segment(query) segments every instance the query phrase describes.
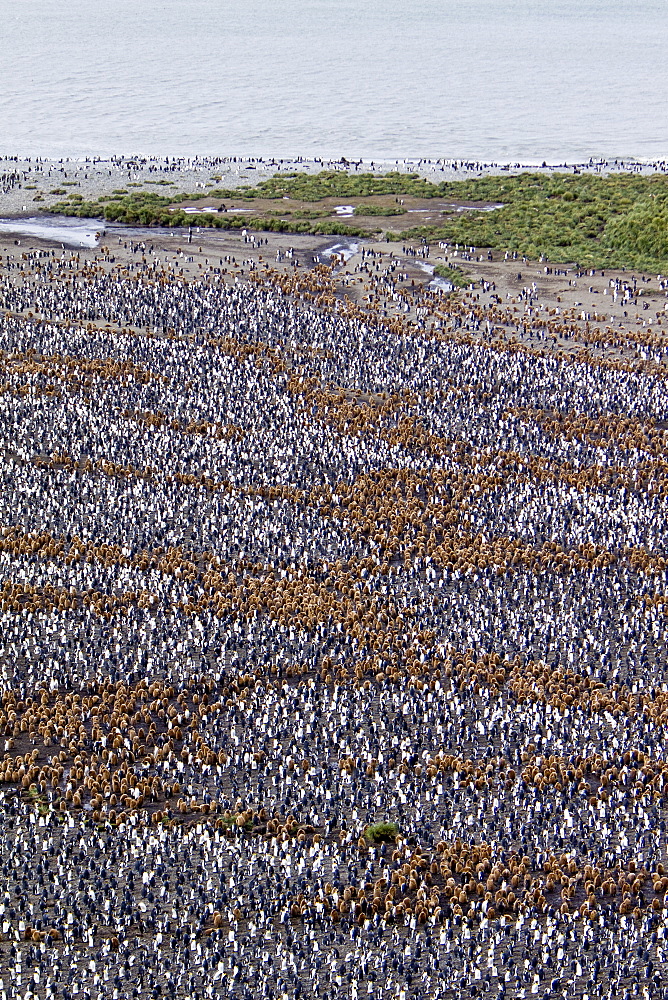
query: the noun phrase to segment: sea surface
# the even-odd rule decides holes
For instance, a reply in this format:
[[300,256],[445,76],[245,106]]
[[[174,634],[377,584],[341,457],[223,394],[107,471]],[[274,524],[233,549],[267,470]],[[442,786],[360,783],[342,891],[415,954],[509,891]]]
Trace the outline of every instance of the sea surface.
[[9,0],[0,0],[0,155],[83,156],[97,154],[304,156],[393,159],[397,157],[454,158],[503,162],[578,162],[591,157],[668,159],[668,5],[665,0],[295,0]]

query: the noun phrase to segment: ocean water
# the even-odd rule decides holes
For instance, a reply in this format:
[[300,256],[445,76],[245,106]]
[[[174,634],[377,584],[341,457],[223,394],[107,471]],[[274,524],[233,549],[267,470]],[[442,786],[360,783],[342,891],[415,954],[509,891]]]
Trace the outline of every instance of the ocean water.
[[371,0],[67,0],[0,0],[0,153],[55,156],[102,154],[313,156],[358,158],[441,157],[507,162],[578,161],[594,157],[668,158],[668,8],[665,0]]

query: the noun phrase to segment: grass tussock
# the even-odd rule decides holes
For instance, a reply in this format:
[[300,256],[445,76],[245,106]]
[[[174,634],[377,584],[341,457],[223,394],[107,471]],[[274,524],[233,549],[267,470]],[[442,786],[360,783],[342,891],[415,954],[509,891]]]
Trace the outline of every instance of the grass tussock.
[[400,206],[386,206],[373,203],[361,203],[354,208],[354,215],[370,217],[392,217],[406,214],[407,210]]
[[370,843],[391,842],[395,842],[399,834],[399,830],[398,826],[395,822],[385,821],[381,821],[367,826],[364,832],[364,838]]

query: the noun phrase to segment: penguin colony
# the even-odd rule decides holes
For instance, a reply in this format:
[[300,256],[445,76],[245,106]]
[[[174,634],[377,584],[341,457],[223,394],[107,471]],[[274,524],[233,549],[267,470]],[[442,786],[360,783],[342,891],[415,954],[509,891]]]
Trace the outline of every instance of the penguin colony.
[[[43,251],[5,265],[1,283],[0,700],[0,998],[262,998],[657,997],[668,996],[667,953],[668,682],[665,653],[668,476],[665,336],[660,328],[608,328],[563,315],[531,322],[499,298],[483,310],[469,298],[414,291],[361,305],[342,296],[331,268],[285,274],[254,265],[245,283],[212,267],[188,281],[156,262],[126,269]],[[559,352],[556,338],[586,343],[575,354]]]

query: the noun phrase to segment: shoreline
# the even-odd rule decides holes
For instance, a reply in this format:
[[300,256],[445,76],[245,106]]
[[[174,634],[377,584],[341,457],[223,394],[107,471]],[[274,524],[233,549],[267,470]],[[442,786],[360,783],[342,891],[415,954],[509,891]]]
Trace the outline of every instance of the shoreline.
[[482,176],[514,175],[524,172],[614,174],[631,172],[640,175],[668,172],[668,160],[643,161],[631,158],[612,160],[591,159],[584,162],[549,164],[544,160],[540,164],[513,162],[508,163],[453,159],[406,158],[393,160],[357,160],[317,158],[283,158],[195,157],[191,159],[166,157],[50,158],[9,156],[0,157],[0,216],[21,218],[48,208],[72,188],[86,200],[110,195],[123,186],[156,186],[156,192],[166,194],[169,187],[176,193],[195,193],[212,185],[233,189],[254,185],[275,175],[295,172],[313,174],[326,170],[337,170],[355,175],[361,173],[412,173],[431,181],[464,180]]

